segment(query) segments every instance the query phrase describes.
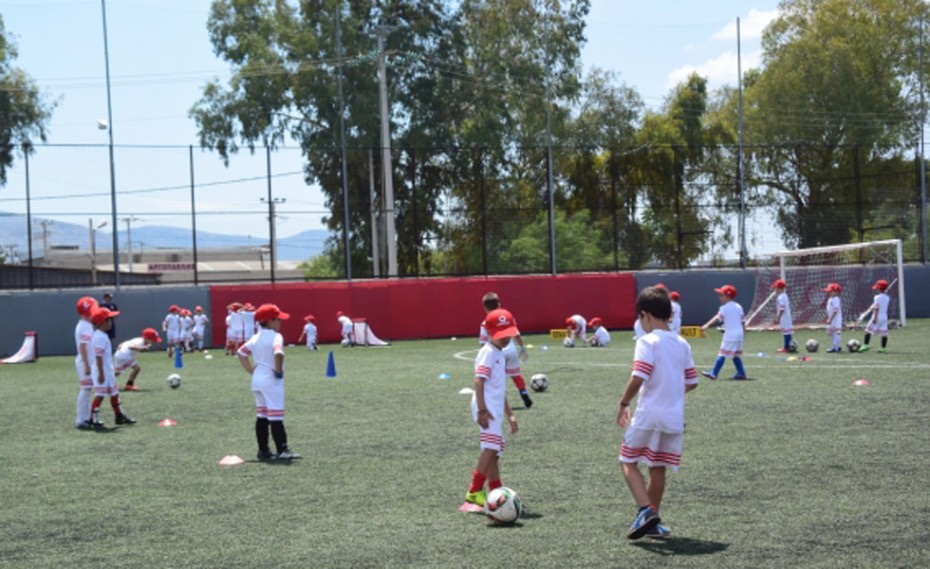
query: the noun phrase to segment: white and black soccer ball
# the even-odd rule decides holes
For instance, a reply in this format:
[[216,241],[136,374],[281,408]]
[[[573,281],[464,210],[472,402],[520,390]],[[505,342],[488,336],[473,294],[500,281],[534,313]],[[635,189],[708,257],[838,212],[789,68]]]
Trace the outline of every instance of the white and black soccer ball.
[[541,392],[546,391],[549,385],[549,380],[545,374],[539,373],[540,374],[535,374],[531,377],[530,386],[533,391],[537,392]]
[[849,352],[853,353],[858,352],[861,346],[859,340],[855,339],[850,339],[847,343],[847,348]]
[[806,341],[805,346],[806,350],[811,353],[818,351],[819,347],[819,342],[815,339],[811,338]]
[[796,341],[797,340],[792,339],[789,344],[789,345],[788,349],[789,353],[797,353],[798,351],[798,345]]
[[172,389],[176,389],[180,387],[182,379],[180,375],[176,373],[171,373],[167,378],[167,383]]
[[572,337],[566,337],[563,341],[563,345],[568,348],[571,348],[575,346],[575,343]]
[[342,338],[341,345],[343,347],[349,347],[353,344],[351,342],[348,338],[344,338],[343,340]]
[[486,498],[484,509],[486,515],[496,523],[503,524],[510,524],[515,522],[522,514],[522,501],[518,494],[513,490],[507,487],[500,487],[489,492]]

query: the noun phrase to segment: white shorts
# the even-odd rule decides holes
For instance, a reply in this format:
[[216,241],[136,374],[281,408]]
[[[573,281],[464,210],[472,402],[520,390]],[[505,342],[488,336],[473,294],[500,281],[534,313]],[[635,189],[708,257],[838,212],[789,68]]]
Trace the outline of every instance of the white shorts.
[[75,364],[76,372],[79,380],[79,384],[81,389],[91,389],[93,386],[93,381],[90,375],[84,375],[83,368],[83,364],[76,361]]
[[93,379],[93,389],[95,397],[117,396],[119,393],[116,383],[115,377],[105,373],[104,376],[104,384],[99,384],[96,379]]
[[177,333],[173,332],[167,332],[166,335],[166,343],[170,345],[170,344],[174,344],[178,342],[179,340],[179,336]]
[[[494,418],[489,420],[488,428],[484,429],[479,424],[479,447],[481,451],[486,450],[491,450],[496,451],[497,456],[502,456],[504,449],[503,427],[504,411],[502,408],[499,413],[494,413]],[[477,403],[473,397],[471,407],[473,420],[477,423]]]
[[505,372],[507,376],[515,376],[521,374],[521,369],[519,355],[519,351],[515,343],[511,341],[502,351],[505,358]]
[[882,319],[875,322],[874,323],[870,321],[866,328],[866,332],[870,334],[878,334],[884,336],[888,335],[888,323],[887,319]]
[[676,472],[680,465],[681,455],[683,447],[684,433],[667,433],[650,429],[637,429],[629,426],[624,434],[619,457],[620,463],[644,463],[650,467],[667,467]]
[[743,339],[735,340],[728,340],[724,339],[721,344],[720,348],[718,352],[718,356],[731,357],[740,357],[743,353]]
[[116,373],[120,373],[126,370],[134,367],[139,365],[133,356],[131,355],[127,357],[122,357],[118,356],[114,357],[114,369]]
[[252,385],[252,391],[255,399],[256,407],[256,416],[259,418],[266,418],[270,421],[283,421],[285,413],[284,410],[284,384],[283,379],[270,378],[253,378]]

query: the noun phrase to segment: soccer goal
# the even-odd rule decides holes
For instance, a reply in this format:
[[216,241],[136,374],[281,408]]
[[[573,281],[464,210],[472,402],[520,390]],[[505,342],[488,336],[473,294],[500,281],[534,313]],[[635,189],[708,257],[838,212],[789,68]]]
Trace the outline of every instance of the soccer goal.
[[14,354],[7,358],[0,360],[1,364],[13,364],[34,362],[38,362],[38,352],[37,333],[33,331],[25,332],[25,337],[23,343],[18,351]]
[[355,344],[356,342],[357,345],[370,346],[386,346],[390,344],[376,336],[374,332],[367,323],[367,319],[363,318],[353,318]]
[[786,280],[794,328],[824,328],[826,295],[822,290],[827,284],[835,282],[842,286],[841,304],[847,327],[866,325],[875,293],[871,287],[878,279],[885,279],[889,284],[887,293],[891,298],[889,309],[889,324],[902,326],[906,324],[902,242],[896,239],[777,252],[766,256],[761,260],[756,273],[756,288],[746,322],[747,329],[760,330],[775,328],[776,301],[777,293],[770,285],[778,278]]

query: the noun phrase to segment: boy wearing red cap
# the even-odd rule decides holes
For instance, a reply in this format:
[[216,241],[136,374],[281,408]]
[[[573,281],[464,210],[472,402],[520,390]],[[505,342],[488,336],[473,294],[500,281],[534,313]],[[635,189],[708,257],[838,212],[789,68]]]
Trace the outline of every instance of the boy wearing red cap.
[[[522,338],[518,332],[506,346],[503,350],[505,361],[505,374],[510,377],[518,391],[527,409],[532,408],[533,402],[528,393],[521,369],[521,361],[524,362],[529,358]],[[500,308],[500,298],[495,292],[487,292],[482,299],[482,302],[486,315],[492,311]],[[490,340],[483,320],[479,330],[479,344],[483,346]]]
[[786,291],[787,285],[785,281],[781,279],[776,279],[772,285],[778,294],[776,301],[776,311],[774,323],[779,326],[783,336],[783,347],[776,351],[780,353],[788,353],[793,351],[792,347],[793,323],[790,305],[790,301]]
[[832,347],[826,351],[829,353],[841,353],[841,335],[843,323],[841,300],[840,296],[842,291],[841,286],[837,283],[831,283],[822,290],[828,294],[828,300],[826,306],[827,319],[823,322],[827,325],[827,333],[830,337],[832,342]]
[[307,315],[304,320],[305,324],[300,336],[298,339],[298,344],[306,339],[306,346],[308,350],[318,350],[317,341],[317,328],[315,324],[315,316],[311,315]]
[[889,286],[888,282],[884,279],[880,279],[873,285],[872,289],[877,291],[870,309],[872,313],[870,320],[867,326],[862,346],[857,351],[864,352],[870,349],[870,342],[872,335],[878,333],[881,337],[881,347],[878,351],[883,354],[886,350],[888,335],[888,310],[890,302],[890,297],[886,292]]
[[499,458],[504,451],[503,422],[506,417],[513,435],[518,431],[517,421],[506,398],[505,369],[505,357],[502,351],[519,332],[512,315],[507,310],[499,309],[487,313],[484,325],[490,339],[479,351],[475,361],[474,395],[471,402],[472,416],[479,428],[479,456],[466,497],[466,502],[478,506],[483,506],[486,498],[484,487],[487,481],[488,491],[502,486],[499,468]]
[[677,291],[671,291],[669,294],[672,310],[672,316],[669,323],[669,329],[672,333],[680,335],[681,331],[682,315],[681,307],[679,303],[680,295]]
[[204,342],[204,336],[206,324],[209,323],[209,319],[203,312],[203,308],[199,305],[195,307],[195,312],[193,318],[194,327],[193,330],[193,339],[196,345],[196,349],[199,351],[203,350]]
[[[237,350],[237,356],[243,368],[252,376],[251,387],[256,403],[256,415],[255,430],[258,447],[257,460],[267,460],[275,458],[281,460],[299,459],[301,455],[289,450],[284,422],[284,342],[280,330],[281,321],[289,318],[289,314],[281,311],[275,304],[263,304],[254,312],[255,320],[261,328]],[[277,454],[271,454],[269,447],[269,430],[276,446]]]
[[733,286],[728,284],[713,290],[718,293],[721,306],[717,314],[702,326],[702,330],[706,330],[718,320],[725,330],[713,371],[703,371],[702,375],[710,379],[716,379],[724,364],[727,357],[731,357],[736,368],[736,374],[730,378],[740,380],[748,379],[741,358],[743,351],[745,321],[743,307],[734,300],[737,295],[737,289]]
[[[636,303],[636,312],[646,334],[636,342],[632,373],[619,403],[616,423],[625,430],[619,458],[624,476],[638,508],[637,516],[627,534],[631,540],[643,537],[664,538],[670,536],[670,530],[660,524],[659,510],[665,487],[666,469],[678,470],[684,441],[684,395],[698,386],[697,374],[692,358],[690,346],[681,336],[670,331],[671,304],[668,292],[657,287],[648,287],[639,293]],[[648,487],[638,464],[645,463],[649,473]],[[632,399],[638,396],[637,408],[631,419],[630,406]]]
[[93,382],[91,373],[92,359],[91,345],[94,329],[91,319],[91,314],[98,304],[94,298],[86,296],[79,299],[76,306],[79,317],[74,334],[77,353],[75,360],[75,366],[79,381],[79,390],[76,401],[76,415],[75,426],[80,429],[90,428],[92,426],[90,421],[91,393]]
[[99,411],[104,397],[109,396],[111,407],[114,411],[116,424],[135,424],[137,421],[125,415],[122,409],[116,382],[112,358],[112,346],[109,338],[106,333],[113,325],[112,319],[119,315],[119,311],[111,311],[102,307],[98,307],[91,313],[91,320],[95,328],[91,345],[93,352],[92,368],[91,373],[93,381],[94,398],[91,404],[91,425],[96,431],[105,427],[99,419]]
[[113,357],[114,363],[115,375],[119,375],[127,369],[131,369],[130,375],[124,387],[124,391],[139,391],[135,385],[135,381],[141,370],[141,366],[135,358],[136,352],[143,351],[148,351],[153,344],[161,342],[161,339],[154,328],[145,328],[142,332],[142,336],[122,342],[118,347]]
[[579,314],[575,314],[565,319],[566,329],[566,337],[569,342],[565,345],[569,347],[574,347],[576,343],[580,340],[582,345],[586,345],[586,334],[587,322],[583,316]]
[[354,324],[351,318],[341,311],[337,311],[336,315],[338,324],[340,323],[342,340],[341,344],[344,346],[356,346],[356,341],[354,333]]
[[610,342],[610,333],[603,325],[602,319],[599,317],[593,317],[587,326],[594,331],[591,337],[586,340],[589,346],[596,347],[606,347]]
[[164,319],[162,325],[162,330],[166,337],[166,344],[167,356],[172,357],[174,349],[179,349],[181,328],[180,315],[180,309],[177,305],[173,304],[169,308],[169,312]]

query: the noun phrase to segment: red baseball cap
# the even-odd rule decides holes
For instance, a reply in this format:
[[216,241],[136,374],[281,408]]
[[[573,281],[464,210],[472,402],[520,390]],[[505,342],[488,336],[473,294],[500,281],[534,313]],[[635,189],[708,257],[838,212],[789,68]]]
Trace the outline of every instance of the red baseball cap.
[[275,319],[286,320],[290,317],[290,315],[282,311],[274,304],[263,304],[256,309],[254,317],[257,322],[267,322]]
[[342,317],[344,314],[344,312],[342,311],[337,311],[336,314],[337,318]]
[[565,323],[567,328],[574,328],[575,326],[574,320],[570,317],[566,318]]
[[169,312],[174,312],[179,311],[179,307],[175,304],[171,304],[169,308]]
[[199,306],[199,305],[195,307],[195,311],[200,312],[204,311],[203,310],[202,306]]
[[118,311],[112,311],[108,309],[97,306],[91,313],[91,321],[96,325],[101,324],[108,319],[119,315],[121,313]]
[[313,315],[308,315],[304,317],[305,322],[315,322],[315,316]]
[[786,282],[782,279],[776,279],[773,283],[771,288],[786,288],[787,286]]
[[678,292],[677,291],[673,291],[669,293],[671,300],[675,300],[675,301],[679,300],[680,296]]
[[731,299],[735,298],[737,295],[737,289],[733,286],[728,284],[723,286],[719,288],[715,288],[714,291],[727,297]]
[[653,286],[656,288],[663,289],[667,289],[666,285],[660,282]]
[[602,319],[599,317],[594,317],[589,321],[588,326],[589,327],[594,328],[602,325]]
[[824,292],[831,293],[840,293],[842,290],[841,286],[837,283],[829,283],[823,290]]
[[160,343],[162,340],[158,335],[156,330],[152,328],[145,328],[142,332],[142,337],[150,340],[156,343]]
[[98,302],[92,297],[86,296],[81,298],[77,301],[76,308],[78,313],[82,316],[89,316],[94,308],[98,307]]
[[485,327],[489,335],[493,339],[498,339],[515,336],[519,333],[514,319],[511,313],[504,309],[496,309],[487,314],[485,321]]
[[873,290],[877,290],[884,291],[889,287],[889,283],[884,279],[879,279],[872,287]]

